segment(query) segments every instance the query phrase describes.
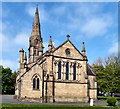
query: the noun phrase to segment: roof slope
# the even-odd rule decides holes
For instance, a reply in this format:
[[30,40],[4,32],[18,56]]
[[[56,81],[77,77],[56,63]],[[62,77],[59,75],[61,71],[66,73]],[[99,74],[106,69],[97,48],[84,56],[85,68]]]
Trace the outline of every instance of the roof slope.
[[93,71],[93,70],[89,64],[87,64],[87,74],[90,75],[95,76],[95,74],[96,76],[95,71]]

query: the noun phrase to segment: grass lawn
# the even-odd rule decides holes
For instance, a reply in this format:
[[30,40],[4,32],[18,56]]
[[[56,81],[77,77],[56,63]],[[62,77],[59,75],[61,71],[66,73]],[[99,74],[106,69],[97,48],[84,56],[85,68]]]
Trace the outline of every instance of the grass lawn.
[[2,104],[2,109],[120,109],[120,106],[116,106],[114,107],[102,105],[98,106],[92,106],[94,107],[88,106],[77,106],[73,105],[75,106],[67,105],[51,105],[43,104],[45,105],[41,104]]

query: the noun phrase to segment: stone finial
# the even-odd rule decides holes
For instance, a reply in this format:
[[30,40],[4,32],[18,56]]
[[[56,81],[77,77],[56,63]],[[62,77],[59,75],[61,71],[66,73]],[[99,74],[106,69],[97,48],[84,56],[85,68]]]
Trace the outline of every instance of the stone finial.
[[24,51],[23,47],[22,50],[21,48],[19,52],[24,52]]
[[82,52],[86,52],[85,47],[84,41],[82,44]]
[[48,47],[53,47],[52,38],[52,36],[50,36],[50,38],[49,42]]
[[67,38],[68,41],[70,37],[70,36],[68,33]]

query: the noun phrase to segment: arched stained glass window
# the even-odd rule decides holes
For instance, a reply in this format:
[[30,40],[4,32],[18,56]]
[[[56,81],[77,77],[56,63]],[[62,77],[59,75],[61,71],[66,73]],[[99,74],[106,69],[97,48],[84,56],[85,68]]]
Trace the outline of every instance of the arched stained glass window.
[[33,82],[33,89],[35,89],[35,85],[36,81],[34,77]]
[[73,80],[76,80],[76,63],[74,63],[73,68]]
[[61,79],[61,60],[58,64],[58,79]]
[[36,75],[33,79],[33,89],[35,90],[39,89],[39,79]]
[[39,78],[37,78],[37,89],[39,89]]
[[69,62],[67,62],[66,65],[66,80],[69,80]]

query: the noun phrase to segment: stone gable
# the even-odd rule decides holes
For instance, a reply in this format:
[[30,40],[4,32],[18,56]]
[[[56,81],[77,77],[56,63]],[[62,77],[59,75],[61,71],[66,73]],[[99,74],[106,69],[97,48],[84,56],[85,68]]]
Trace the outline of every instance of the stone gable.
[[[83,60],[83,56],[82,55],[78,50],[78,49],[75,48],[77,47],[73,46],[73,45],[70,41],[66,41],[66,42],[56,49],[53,54],[56,56],[64,57],[68,58],[77,59]],[[66,52],[67,49],[70,49],[70,54],[67,55]]]

